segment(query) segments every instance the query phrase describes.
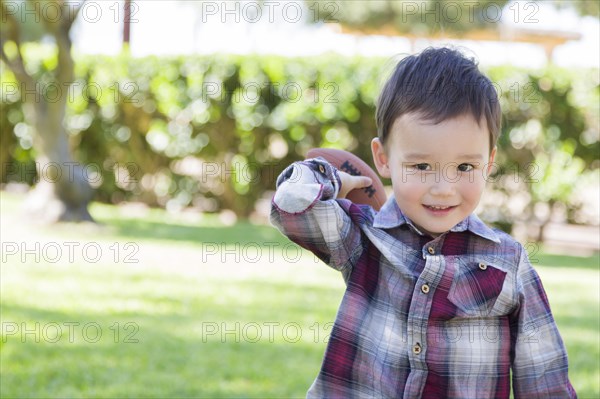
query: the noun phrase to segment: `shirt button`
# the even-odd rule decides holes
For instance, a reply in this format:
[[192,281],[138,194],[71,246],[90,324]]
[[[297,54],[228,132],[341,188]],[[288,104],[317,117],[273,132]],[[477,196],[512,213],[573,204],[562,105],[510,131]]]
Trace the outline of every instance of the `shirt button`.
[[430,290],[429,286],[428,284],[424,284],[421,286],[421,290],[424,294],[428,294]]
[[320,173],[325,174],[325,169],[323,165],[319,164],[319,169]]
[[481,262],[480,261],[479,265],[478,265],[481,270],[485,271],[487,269],[487,265]]
[[435,249],[434,248],[430,246],[429,248],[428,246],[428,251],[430,254],[434,254],[435,253]]
[[420,344],[418,343],[416,343],[413,347],[412,349],[414,354],[417,355],[419,355],[421,353],[422,349]]

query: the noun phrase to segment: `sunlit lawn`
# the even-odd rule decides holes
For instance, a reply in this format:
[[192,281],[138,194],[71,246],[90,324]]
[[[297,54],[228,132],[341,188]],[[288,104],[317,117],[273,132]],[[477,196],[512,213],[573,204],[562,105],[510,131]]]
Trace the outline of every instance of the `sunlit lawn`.
[[[115,207],[95,205],[91,211],[104,228],[74,227],[31,228],[15,217],[21,197],[1,193],[2,266],[0,279],[2,332],[0,397],[45,397],[60,398],[85,397],[177,397],[200,398],[233,397],[278,398],[303,397],[319,369],[327,335],[343,293],[342,278],[307,253],[299,253],[274,228],[243,223],[226,227],[215,218],[172,217],[160,211],[142,215]],[[571,379],[582,399],[600,397],[599,286],[598,258],[563,257],[541,253],[539,269],[570,356]],[[22,249],[34,249],[24,254]]]

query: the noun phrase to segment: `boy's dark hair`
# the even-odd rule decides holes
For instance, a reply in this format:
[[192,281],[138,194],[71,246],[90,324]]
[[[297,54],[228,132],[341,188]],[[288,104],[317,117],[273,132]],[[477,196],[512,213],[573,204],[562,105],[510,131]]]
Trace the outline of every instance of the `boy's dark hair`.
[[392,75],[385,84],[378,100],[376,114],[376,120],[379,140],[385,146],[391,127],[396,119],[407,113],[416,112],[423,118],[436,124],[449,119],[470,113],[479,124],[484,117],[490,134],[490,152],[495,145],[500,133],[501,121],[501,108],[496,91],[491,81],[480,72],[474,60],[467,58],[458,51],[448,48],[428,48],[419,54],[403,58],[397,65]]

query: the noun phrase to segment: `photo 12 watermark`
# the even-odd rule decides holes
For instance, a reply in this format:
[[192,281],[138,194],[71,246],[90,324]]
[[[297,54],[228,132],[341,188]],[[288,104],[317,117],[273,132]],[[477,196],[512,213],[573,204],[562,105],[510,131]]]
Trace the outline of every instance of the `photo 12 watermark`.
[[2,82],[1,87],[2,99],[4,100],[19,98],[24,102],[40,103],[41,102],[56,103],[62,101],[69,103],[73,103],[82,98],[85,102],[97,102],[107,100],[115,104],[122,103],[140,104],[141,100],[137,95],[139,92],[139,87],[137,83],[132,81],[116,82],[103,88],[99,83],[80,80],[59,83],[55,81],[44,82],[39,80],[34,83],[33,87],[23,82],[19,83],[15,82]]
[[273,24],[282,21],[286,23],[293,24],[304,22],[316,22],[335,23],[339,22],[336,16],[340,10],[340,2],[336,1],[315,2],[289,1],[203,1],[201,5],[201,19],[203,23],[218,22],[223,24],[230,23],[247,23],[251,24],[264,23]]
[[[104,181],[107,171],[97,163],[87,163],[83,164],[75,161],[57,162],[51,161],[42,163],[38,162],[27,163],[9,162],[2,163],[2,173],[8,180],[40,182],[56,183],[60,181],[76,182],[78,180],[76,176],[79,175],[93,187],[97,187]],[[133,184],[138,182],[137,176],[140,170],[140,165],[131,161],[121,165],[116,163],[113,166],[111,175],[114,176],[114,182],[122,186]]]
[[139,331],[139,325],[135,322],[114,322],[109,325],[104,325],[95,321],[84,322],[76,321],[48,322],[25,322],[3,321],[1,325],[2,339],[2,343],[12,342],[27,343],[48,343],[52,344],[61,343],[67,343],[71,344],[82,343],[94,344],[101,342],[126,343],[139,343],[139,339],[137,335]]
[[[256,343],[262,341],[273,343],[281,340],[288,343],[295,343],[307,337],[307,332],[302,325],[296,322],[285,322],[287,323],[266,321],[260,322],[232,322],[228,323],[224,322],[214,322],[210,321],[201,323],[201,338],[203,343],[216,341],[222,343]],[[309,329],[315,342],[327,341],[328,336],[326,332],[331,330],[333,323],[326,323],[324,324],[314,323]]]
[[529,24],[538,23],[539,4],[532,1],[516,1],[506,7],[504,3],[495,2],[469,1],[402,1],[398,3],[401,23],[407,23],[412,19],[416,19],[423,23],[431,22],[438,23],[475,23],[479,17],[487,23],[495,23],[500,22],[503,18],[516,23],[527,23]]
[[311,85],[307,86],[303,83],[294,81],[280,82],[246,82],[236,86],[232,89],[227,88],[225,84],[213,81],[207,81],[202,83],[200,90],[200,97],[202,101],[207,102],[213,100],[220,102],[226,102],[229,98],[229,101],[236,104],[241,103],[247,103],[254,104],[260,101],[267,102],[280,101],[286,103],[296,103],[302,101],[306,103],[338,103],[339,88],[339,84],[335,82],[315,83]]
[[81,262],[91,264],[102,262],[116,264],[134,264],[139,263],[138,255],[139,249],[139,245],[134,242],[124,242],[103,243],[92,241],[88,242],[70,241],[59,242],[57,241],[46,242],[14,241],[2,241],[0,245],[0,249],[2,263],[6,263],[9,261],[19,261],[21,264],[30,263],[72,264]]
[[129,3],[129,10],[126,11],[123,2],[107,1],[60,1],[60,2],[37,0],[17,1],[10,1],[2,0],[2,16],[1,20],[4,25],[12,19],[24,24],[29,23],[34,23],[38,24],[44,21],[52,23],[67,21],[71,21],[77,17],[81,18],[85,23],[97,23],[104,19],[108,19],[115,23],[120,23],[127,19],[129,23],[138,23],[139,21],[137,14],[144,2],[133,1]]
[[[241,263],[274,263],[280,261],[281,257],[286,263],[296,263],[306,259],[311,253],[305,251],[297,245],[291,242],[283,244],[276,242],[247,242],[243,243],[237,242],[232,244],[223,242],[201,242],[201,263],[208,263],[217,262],[224,263],[228,262]],[[320,259],[314,254],[312,258],[314,263],[320,262]]]

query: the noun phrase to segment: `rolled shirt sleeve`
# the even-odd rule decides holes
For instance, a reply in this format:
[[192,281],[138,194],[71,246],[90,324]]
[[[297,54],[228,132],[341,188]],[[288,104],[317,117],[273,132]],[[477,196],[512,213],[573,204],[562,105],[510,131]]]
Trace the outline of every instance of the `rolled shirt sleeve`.
[[568,367],[567,352],[550,309],[549,303],[540,279],[537,273],[530,263],[525,250],[521,247],[521,253],[516,282],[516,290],[518,297],[518,307],[511,317],[512,361],[514,399],[551,398],[576,398],[577,396],[568,378]]
[[351,260],[359,256],[361,252],[361,232],[359,227],[353,223],[349,216],[335,200],[339,192],[341,184],[337,169],[322,158],[314,158],[294,163],[286,168],[278,177],[276,185],[276,191],[271,204],[270,222],[292,241],[316,254],[319,258],[332,267],[341,271],[345,274],[349,271]]

